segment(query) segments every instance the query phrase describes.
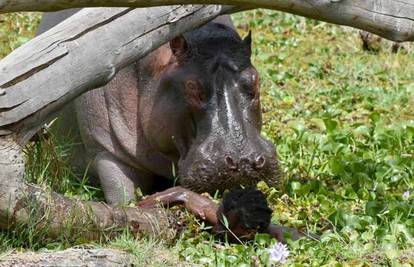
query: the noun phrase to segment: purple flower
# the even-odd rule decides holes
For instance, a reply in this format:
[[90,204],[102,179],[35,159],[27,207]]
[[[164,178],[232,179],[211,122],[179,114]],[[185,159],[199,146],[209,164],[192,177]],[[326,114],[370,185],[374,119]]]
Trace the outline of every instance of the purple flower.
[[289,251],[287,246],[286,245],[281,243],[278,243],[267,249],[267,250],[269,254],[269,259],[270,263],[285,263],[289,255]]
[[410,196],[410,192],[408,191],[407,191],[402,194],[402,198],[405,200],[408,200]]

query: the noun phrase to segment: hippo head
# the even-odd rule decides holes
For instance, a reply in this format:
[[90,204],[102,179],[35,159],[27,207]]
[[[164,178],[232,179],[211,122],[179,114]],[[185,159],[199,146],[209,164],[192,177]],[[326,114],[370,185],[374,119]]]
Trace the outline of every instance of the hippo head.
[[234,29],[221,24],[211,23],[170,41],[171,58],[165,70],[161,76],[157,90],[156,102],[152,108],[152,114],[159,117],[158,122],[163,121],[152,128],[151,141],[168,158],[178,163],[178,184],[198,192],[211,192],[232,188],[239,185],[251,186],[262,180],[273,186],[276,182],[279,174],[277,157],[273,144],[261,136],[261,110],[259,96],[259,75],[250,60],[251,52],[251,34],[242,40]]

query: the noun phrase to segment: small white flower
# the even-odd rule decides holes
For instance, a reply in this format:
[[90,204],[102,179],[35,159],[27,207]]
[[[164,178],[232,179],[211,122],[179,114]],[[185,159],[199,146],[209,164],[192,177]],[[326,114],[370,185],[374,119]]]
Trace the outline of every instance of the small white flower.
[[267,249],[267,250],[269,254],[269,259],[270,263],[285,263],[289,255],[289,251],[287,246],[286,245],[281,243],[278,243]]
[[405,191],[402,195],[402,197],[404,200],[408,200],[410,196],[410,192],[409,191]]

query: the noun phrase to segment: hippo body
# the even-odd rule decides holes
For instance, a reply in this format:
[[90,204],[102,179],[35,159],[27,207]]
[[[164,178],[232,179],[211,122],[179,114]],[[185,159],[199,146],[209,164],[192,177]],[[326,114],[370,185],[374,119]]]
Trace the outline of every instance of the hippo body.
[[[134,192],[137,186],[145,192],[150,192],[166,178],[198,192],[212,192],[240,185],[253,185],[262,179],[272,185],[277,181],[278,167],[276,153],[272,144],[260,136],[261,122],[258,73],[250,63],[250,35],[242,40],[232,26],[230,17],[222,17],[198,29],[178,37],[131,65],[123,69],[104,87],[90,91],[79,97],[63,111],[59,119],[58,130],[63,134],[71,133],[80,145],[74,150],[73,164],[81,171],[87,170],[92,177],[97,177],[103,189],[106,201],[111,204],[119,204],[134,199]],[[77,9],[45,14],[40,26],[38,35],[73,14]]]

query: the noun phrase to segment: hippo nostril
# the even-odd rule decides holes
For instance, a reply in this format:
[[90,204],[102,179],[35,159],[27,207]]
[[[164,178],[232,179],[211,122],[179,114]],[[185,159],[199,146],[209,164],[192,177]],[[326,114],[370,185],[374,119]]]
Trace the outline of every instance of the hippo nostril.
[[262,169],[264,166],[266,162],[265,158],[261,155],[259,156],[255,159],[254,166],[255,169]]
[[225,162],[229,168],[233,170],[237,169],[237,166],[232,157],[228,156],[225,157]]

